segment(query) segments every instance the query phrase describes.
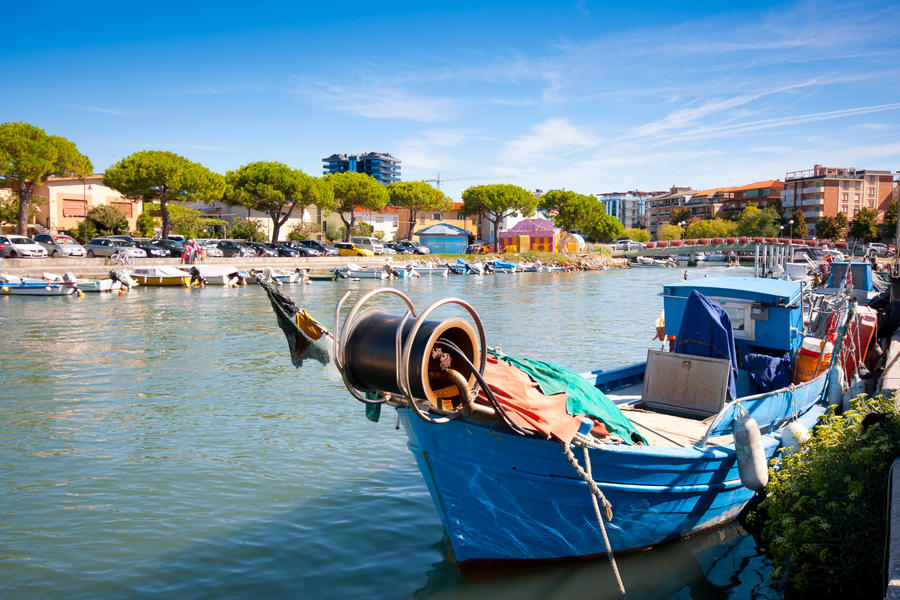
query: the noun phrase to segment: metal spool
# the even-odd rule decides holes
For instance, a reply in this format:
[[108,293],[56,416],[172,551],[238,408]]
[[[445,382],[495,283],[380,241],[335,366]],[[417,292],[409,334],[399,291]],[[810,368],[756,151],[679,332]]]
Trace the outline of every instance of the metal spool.
[[[408,392],[401,389],[398,370],[403,357],[398,355],[399,351],[408,347],[410,335],[418,322],[405,315],[392,315],[379,308],[368,308],[356,315],[343,338],[341,362],[347,383],[362,392],[386,392],[403,396]],[[409,376],[409,392],[413,397],[429,401],[433,406],[449,410],[455,402],[447,402],[459,396],[458,388],[441,368],[438,358],[432,358],[432,349],[440,344],[439,339],[444,338],[459,347],[474,366],[481,363],[480,347],[477,333],[467,321],[454,317],[442,321],[430,320],[421,321],[410,346],[405,370]],[[471,368],[453,356],[452,368],[465,376],[471,388],[475,386],[476,380]]]

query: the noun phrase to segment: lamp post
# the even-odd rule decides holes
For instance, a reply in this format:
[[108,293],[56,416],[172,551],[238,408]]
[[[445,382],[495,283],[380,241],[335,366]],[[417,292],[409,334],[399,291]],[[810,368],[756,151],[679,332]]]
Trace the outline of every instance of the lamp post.
[[685,227],[687,222],[683,221],[679,221],[679,226],[682,230],[681,235],[681,239],[684,240],[686,233]]
[[789,231],[789,238],[790,244],[788,245],[792,245],[793,231],[794,220],[790,218],[789,223],[790,226]]

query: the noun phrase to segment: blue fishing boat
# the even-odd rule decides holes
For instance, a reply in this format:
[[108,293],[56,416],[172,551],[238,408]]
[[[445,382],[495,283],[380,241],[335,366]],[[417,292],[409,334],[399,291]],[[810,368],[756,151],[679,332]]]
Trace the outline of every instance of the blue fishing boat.
[[[646,362],[582,375],[555,364],[508,356],[487,346],[485,333],[475,309],[460,299],[442,299],[420,312],[400,291],[385,287],[362,296],[340,322],[345,295],[335,309],[333,334],[273,288],[266,289],[297,366],[308,358],[335,363],[351,395],[366,404],[366,416],[376,420],[384,403],[395,408],[458,562],[464,567],[580,558],[640,550],[716,527],[735,518],[765,484],[767,462],[783,444],[790,445],[822,415],[830,375],[839,361],[840,346],[851,304],[838,309],[834,351],[814,359],[811,372],[798,379],[795,357],[802,341],[803,289],[799,282],[721,277],[677,283],[663,288],[665,327],[662,343],[671,342],[673,351],[649,350]],[[409,308],[403,315],[363,306],[384,294],[400,296]],[[436,320],[431,316],[443,306],[461,307],[471,317]],[[322,337],[333,336],[334,357],[325,352]]]

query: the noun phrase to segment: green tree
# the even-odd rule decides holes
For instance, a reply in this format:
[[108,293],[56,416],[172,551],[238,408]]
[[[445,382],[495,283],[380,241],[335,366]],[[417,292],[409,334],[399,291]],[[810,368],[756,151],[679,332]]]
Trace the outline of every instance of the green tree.
[[887,239],[894,240],[897,235],[898,206],[896,201],[891,201],[883,214],[881,227],[880,228],[880,235],[882,239]]
[[18,197],[17,233],[26,235],[34,187],[44,184],[50,176],[70,176],[83,177],[92,171],[93,166],[89,158],[78,151],[75,144],[63,137],[47,135],[44,130],[26,123],[16,122],[0,123],[0,187],[10,187]]
[[375,212],[383,210],[389,200],[389,195],[385,186],[366,173],[347,172],[332,173],[325,176],[325,180],[329,183],[333,191],[335,207],[344,225],[344,241],[348,241],[356,223],[356,216],[355,212],[357,208],[364,208]]
[[648,242],[650,239],[650,234],[645,229],[639,228],[625,228],[624,231],[624,235],[635,241],[642,242]]
[[786,229],[790,228],[790,236],[797,239],[805,239],[809,232],[805,220],[805,216],[802,211],[796,210],[791,214],[790,219],[794,221],[793,226],[788,222],[785,223]]
[[748,205],[742,210],[737,219],[738,227],[737,231],[739,235],[746,236],[776,237],[780,232],[780,215],[774,206],[770,206],[760,209],[752,205]]
[[864,208],[858,211],[853,221],[850,223],[848,231],[849,236],[861,241],[871,242],[879,239],[878,214],[877,210]]
[[320,179],[309,176],[299,170],[292,169],[283,163],[261,161],[248,164],[226,174],[227,191],[225,200],[230,204],[239,204],[251,209],[267,213],[273,224],[272,241],[278,241],[282,225],[289,219],[296,208],[312,204],[328,208],[333,208],[334,197],[330,187]]
[[679,225],[679,223],[683,221],[686,222],[691,218],[690,211],[687,207],[674,209],[670,214],[669,223],[673,225]]
[[564,190],[551,190],[539,198],[538,209],[542,212],[551,216],[558,227],[567,232],[589,231],[605,213],[605,209],[600,201],[595,197]]
[[193,201],[208,202],[221,199],[225,190],[225,182],[223,177],[202,166],[172,152],[151,150],[137,152],[121,160],[105,172],[103,184],[117,190],[124,196],[135,201],[149,202],[156,199],[159,203],[162,223],[161,237],[167,238],[170,231],[171,222],[167,202],[172,201]]
[[263,224],[261,220],[253,218],[245,218],[236,217],[231,224],[231,237],[238,239],[242,239],[250,241],[265,241],[265,236],[263,233]]
[[815,229],[817,237],[821,239],[838,240],[843,239],[848,225],[847,219],[845,213],[839,213],[834,217],[826,216],[821,218],[816,222]]
[[127,220],[121,211],[109,205],[99,205],[94,207],[88,212],[86,217],[90,222],[94,224],[100,235],[111,235],[122,234],[127,231]]
[[618,237],[622,237],[624,233],[624,228],[621,222],[616,218],[606,214],[605,209],[601,203],[600,206],[601,213],[590,226],[587,232],[590,237],[596,241],[603,242],[608,242]]
[[532,194],[523,188],[510,184],[489,184],[473,186],[467,189],[462,193],[463,206],[460,212],[465,215],[482,215],[493,224],[493,236],[495,247],[499,249],[499,230],[501,222],[507,217],[517,213],[525,217],[533,215],[539,200]]
[[695,239],[700,238],[705,238],[728,237],[736,235],[738,227],[737,222],[719,218],[716,219],[695,221],[686,227],[685,234],[685,238]]
[[656,236],[657,240],[676,240],[682,238],[684,231],[680,226],[667,223],[663,223],[657,229]]
[[[4,195],[5,190],[0,189],[0,225],[7,224],[14,225],[19,222],[19,201],[16,195]],[[28,216],[25,222],[29,221],[40,213],[39,207],[32,203],[29,206]]]
[[407,239],[411,239],[417,220],[417,213],[422,212],[444,212],[452,209],[452,201],[440,191],[425,182],[415,181],[395,182],[387,186],[390,204],[396,207],[405,208],[410,211],[410,225]]
[[148,205],[144,205],[144,208],[136,221],[137,231],[140,237],[151,237],[154,235],[157,222],[155,217],[149,209],[148,211]]

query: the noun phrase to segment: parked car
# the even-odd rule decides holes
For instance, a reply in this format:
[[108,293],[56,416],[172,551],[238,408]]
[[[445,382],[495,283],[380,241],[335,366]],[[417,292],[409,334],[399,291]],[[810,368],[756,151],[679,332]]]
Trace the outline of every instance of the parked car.
[[261,244],[262,245],[276,252],[277,256],[286,257],[296,257],[300,255],[300,251],[293,247],[284,243],[286,242],[266,242]]
[[369,250],[373,252],[373,254],[384,254],[385,250],[383,244],[377,238],[370,236],[355,236],[351,238],[351,242],[360,248]]
[[2,256],[13,258],[21,257],[34,258],[46,258],[48,253],[46,248],[36,242],[28,237],[17,235],[4,235],[0,237],[0,245],[2,245]]
[[317,249],[304,245],[300,242],[294,241],[278,242],[278,244],[296,251],[299,256],[309,257],[322,255],[321,251]]
[[218,248],[217,241],[211,240],[202,242],[198,242],[206,254],[207,257],[212,257],[216,258],[225,256],[222,250]]
[[98,237],[90,240],[85,246],[88,257],[103,256],[110,256],[123,249],[126,249],[128,255],[134,258],[144,258],[148,254],[142,249],[137,247],[135,243],[117,239],[111,239],[107,237]]
[[398,243],[394,242],[385,242],[383,246],[387,249],[389,248],[400,254],[406,254],[411,252],[402,246]]
[[426,246],[414,241],[409,240],[399,241],[398,245],[405,249],[408,252],[422,255],[426,254],[430,254],[430,249]]
[[338,251],[340,256],[367,256],[371,257],[375,255],[373,251],[368,249],[358,247],[353,242],[335,242],[335,247]]
[[175,257],[179,258],[185,254],[186,250],[182,242],[172,239],[154,238],[151,243],[164,249],[168,252],[170,257]]
[[277,250],[271,247],[267,243],[249,241],[245,244],[252,248],[257,256],[264,257],[276,257],[280,255]]
[[222,240],[217,243],[217,247],[222,251],[224,257],[252,257],[256,254],[254,249],[246,245],[242,242],[233,240]]
[[869,243],[866,249],[867,255],[872,256],[883,256],[887,255],[889,249],[887,245],[882,243]]
[[51,257],[85,257],[87,254],[85,248],[69,235],[61,234],[38,234],[33,237],[35,242],[43,246]]
[[613,245],[613,250],[622,250],[626,251],[643,249],[646,245],[644,243],[635,241],[630,239],[618,239]]
[[169,251],[162,247],[156,245],[148,240],[135,240],[136,247],[143,249],[149,257],[169,257],[170,255]]
[[338,250],[333,246],[324,242],[320,242],[315,240],[301,240],[296,243],[317,250],[324,256],[335,256],[339,255]]

